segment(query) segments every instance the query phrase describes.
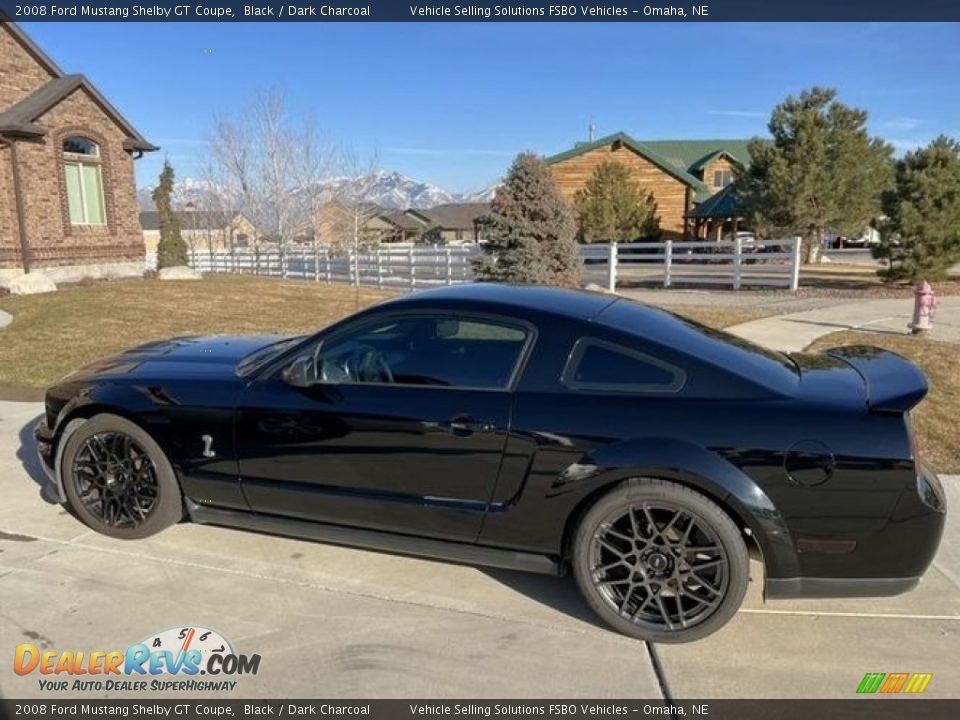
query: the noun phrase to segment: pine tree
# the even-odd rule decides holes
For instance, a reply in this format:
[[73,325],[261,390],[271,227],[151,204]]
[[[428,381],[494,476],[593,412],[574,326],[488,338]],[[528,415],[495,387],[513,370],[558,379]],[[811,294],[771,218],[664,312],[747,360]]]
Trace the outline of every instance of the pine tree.
[[483,245],[484,255],[473,262],[476,275],[481,280],[575,286],[579,284],[580,270],[579,249],[575,240],[575,223],[572,211],[562,198],[545,163],[533,153],[521,153],[514,161],[504,181],[491,203],[491,212],[481,220],[487,242]]
[[157,249],[157,269],[187,265],[187,247],[181,235],[179,222],[172,208],[172,194],[174,182],[174,171],[169,161],[165,161],[158,186],[153,190],[152,197],[158,212],[160,237]]
[[815,87],[801,93],[797,98],[789,97],[774,109],[768,127],[773,141],[755,139],[750,143],[751,167],[736,173],[737,190],[751,225],[769,235],[776,233],[797,234],[804,237],[807,262],[819,262],[827,230],[846,235],[859,235],[880,214],[882,196],[892,183],[891,148],[881,140],[870,136],[866,130],[867,112],[836,102],[836,90]]
[[941,135],[925,147],[908,154],[897,163],[895,188],[887,195],[885,204],[888,221],[883,228],[881,244],[873,250],[874,257],[888,261],[888,266],[878,272],[885,281],[912,281],[942,279],[952,265],[960,261],[960,142]]
[[583,189],[576,192],[574,204],[578,217],[580,235],[584,242],[610,241],[625,242],[641,239],[650,239],[659,236],[659,219],[656,215],[657,205],[651,192],[646,192],[632,179],[628,168],[620,162],[606,161],[599,165]]

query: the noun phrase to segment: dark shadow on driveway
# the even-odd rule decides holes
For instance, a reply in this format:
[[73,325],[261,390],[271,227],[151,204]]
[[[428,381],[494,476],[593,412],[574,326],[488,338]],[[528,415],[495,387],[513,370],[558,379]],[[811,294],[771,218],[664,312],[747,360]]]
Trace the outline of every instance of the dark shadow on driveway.
[[581,595],[572,576],[559,577],[493,568],[480,568],[486,575],[537,602],[596,627],[609,631],[608,627],[604,625],[588,606]]
[[17,451],[17,457],[26,473],[39,486],[41,498],[48,504],[59,504],[55,487],[53,483],[45,473],[37,453],[37,444],[33,434],[34,428],[44,415],[39,414],[22,427],[19,433],[19,447]]

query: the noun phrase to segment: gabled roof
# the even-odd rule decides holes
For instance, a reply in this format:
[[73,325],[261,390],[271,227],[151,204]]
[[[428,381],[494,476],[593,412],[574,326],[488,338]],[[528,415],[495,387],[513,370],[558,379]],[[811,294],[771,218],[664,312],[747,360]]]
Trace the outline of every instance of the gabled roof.
[[591,142],[583,142],[576,145],[571,150],[545,158],[546,164],[554,164],[609,145],[619,143],[640,155],[665,172],[689,186],[702,191],[705,187],[701,181],[690,173],[684,168],[678,166],[647,145],[636,140],[624,132],[619,132]]
[[415,232],[422,230],[428,224],[426,220],[399,209],[388,209],[378,215],[379,218],[392,225],[404,231]]
[[738,218],[744,216],[744,211],[734,184],[729,184],[723,189],[698,205],[692,211],[687,214],[687,218],[699,219]]
[[35,137],[41,137],[46,133],[34,123],[41,116],[76,90],[81,88],[87,92],[101,108],[128,136],[123,143],[124,149],[147,152],[160,149],[147,141],[106,99],[86,77],[81,74],[65,74],[13,23],[2,23],[43,64],[54,73],[56,77],[19,102],[0,113],[0,132]]
[[16,23],[2,20],[4,16],[0,12],[0,23],[11,32],[11,33],[32,56],[46,69],[55,77],[59,77],[64,75],[63,71],[53,61]]
[[637,153],[668,174],[689,186],[696,192],[696,201],[704,201],[709,197],[710,189],[697,175],[708,162],[723,153],[741,165],[749,166],[750,158],[747,149],[749,140],[661,140],[639,141],[622,131],[591,142],[580,142],[568,151],[544,158],[546,163],[553,164],[618,142]]
[[702,170],[705,165],[719,156],[725,155],[732,160],[745,167],[749,167],[751,159],[749,154],[748,147],[750,140],[746,139],[713,139],[711,140],[660,140],[644,141],[645,145],[655,150],[672,163],[681,166],[689,172],[696,172]]
[[490,212],[490,203],[451,203],[424,209],[411,209],[406,212],[416,217],[420,217],[431,226],[449,230],[464,229],[473,229],[478,219]]

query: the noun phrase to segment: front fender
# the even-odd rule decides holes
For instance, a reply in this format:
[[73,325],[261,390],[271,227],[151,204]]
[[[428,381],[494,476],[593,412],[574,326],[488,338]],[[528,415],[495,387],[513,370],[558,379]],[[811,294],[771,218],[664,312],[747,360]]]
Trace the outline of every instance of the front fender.
[[563,471],[557,481],[557,489],[592,495],[599,489],[631,477],[655,477],[678,482],[698,490],[735,514],[735,518],[747,526],[760,547],[768,577],[796,577],[799,569],[791,535],[783,518],[768,496],[752,479],[723,457],[692,443],[670,438],[643,438],[628,440],[596,449]]

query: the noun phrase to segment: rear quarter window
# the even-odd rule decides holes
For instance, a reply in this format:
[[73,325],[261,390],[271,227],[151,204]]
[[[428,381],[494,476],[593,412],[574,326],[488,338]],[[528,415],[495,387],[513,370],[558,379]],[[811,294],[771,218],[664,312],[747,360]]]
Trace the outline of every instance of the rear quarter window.
[[562,384],[573,389],[621,392],[671,393],[680,391],[686,382],[686,373],[679,368],[642,352],[613,343],[593,338],[581,338],[575,344],[562,376]]

